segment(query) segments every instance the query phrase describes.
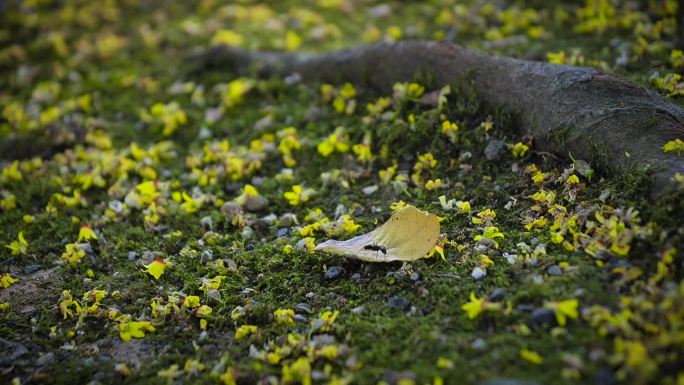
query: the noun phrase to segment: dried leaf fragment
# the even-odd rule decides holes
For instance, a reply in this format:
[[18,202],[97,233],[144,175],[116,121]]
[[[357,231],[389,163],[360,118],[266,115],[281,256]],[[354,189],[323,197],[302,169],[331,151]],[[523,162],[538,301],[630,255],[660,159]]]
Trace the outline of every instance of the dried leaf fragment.
[[410,261],[418,259],[426,255],[438,241],[440,230],[440,226],[437,216],[421,210],[409,205],[395,212],[386,223],[370,232],[345,241],[329,240],[317,245],[314,250],[355,258],[368,262]]

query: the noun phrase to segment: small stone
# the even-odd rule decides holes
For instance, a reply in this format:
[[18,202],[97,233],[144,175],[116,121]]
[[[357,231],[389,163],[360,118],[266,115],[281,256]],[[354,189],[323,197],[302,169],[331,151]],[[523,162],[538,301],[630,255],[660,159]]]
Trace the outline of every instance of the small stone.
[[479,267],[475,267],[472,272],[471,275],[475,280],[479,280],[483,279],[486,275],[486,271],[483,269]]
[[551,324],[555,323],[555,313],[553,310],[546,308],[536,308],[532,313],[530,317],[530,322],[534,325]]
[[397,385],[403,383],[416,383],[417,377],[415,373],[408,371],[387,371],[383,376],[383,380],[387,383],[391,385]]
[[257,247],[252,243],[250,243],[246,245],[245,248],[246,251],[252,251]]
[[200,223],[203,227],[208,229],[212,229],[213,225],[213,218],[210,216],[205,216],[200,219]]
[[382,18],[388,16],[392,14],[392,10],[389,4],[380,4],[378,5],[370,8],[366,11],[369,16],[373,18]]
[[276,214],[272,213],[261,218],[261,221],[265,223],[267,225],[273,225],[277,220],[278,219]]
[[214,289],[207,291],[207,297],[215,301],[216,302],[220,302],[221,300],[221,295],[219,291],[215,289]]
[[561,270],[560,266],[556,265],[552,265],[547,269],[547,273],[550,275],[554,276],[558,276],[562,274],[562,270]]
[[594,383],[597,385],[614,385],[615,383],[615,379],[613,375],[610,371],[603,368],[598,368],[594,374]]
[[225,216],[227,221],[231,222],[234,217],[242,212],[241,206],[236,203],[231,201],[232,202],[227,202],[223,204],[220,210],[224,215]]
[[286,237],[289,235],[290,229],[288,228],[278,228],[276,231],[276,237],[280,238],[285,237]]
[[266,209],[269,205],[269,200],[264,197],[260,195],[250,196],[246,199],[245,207],[247,211],[254,212],[262,211]]
[[254,129],[257,131],[261,131],[272,126],[274,122],[273,121],[272,116],[271,118],[270,114],[259,120],[254,124]]
[[388,299],[388,305],[389,307],[405,311],[409,310],[410,306],[410,302],[405,297],[398,295],[397,296],[393,296]]
[[247,226],[248,227],[243,228],[240,234],[243,239],[250,239],[254,238],[255,234],[253,229],[251,227]]
[[21,314],[28,314],[34,312],[36,309],[36,307],[31,305],[27,305],[22,307],[17,311]]
[[339,278],[344,272],[343,268],[339,266],[332,266],[326,271],[324,276],[326,280],[331,280]]
[[505,146],[505,142],[499,140],[493,139],[489,141],[489,142],[484,151],[486,159],[490,162],[495,162],[501,159],[501,158],[504,153]]
[[301,311],[310,314],[312,313],[312,311],[307,303],[299,303],[295,305],[295,310]]
[[209,250],[204,250],[201,254],[200,258],[200,262],[201,264],[205,264],[212,260],[213,258],[213,253]]
[[303,323],[307,323],[308,322],[308,318],[305,316],[301,314],[298,313],[293,316],[293,317],[295,321]]
[[365,309],[366,308],[362,305],[355,307],[350,310],[352,313],[357,314],[361,314]]
[[360,283],[362,278],[361,274],[357,272],[358,273],[354,273],[351,277],[351,281],[352,280],[357,283]]
[[541,284],[545,281],[544,280],[543,276],[539,274],[536,274],[531,277],[533,283],[537,284]]
[[485,340],[481,338],[477,338],[472,342],[471,347],[476,350],[483,350],[487,348],[487,344]]
[[43,266],[36,264],[31,264],[33,265],[29,265],[23,268],[23,272],[26,274],[31,274],[43,268],[41,267]]
[[377,185],[370,185],[372,186],[368,186],[362,189],[362,193],[365,195],[370,195],[376,192],[379,188]]
[[520,304],[516,305],[516,310],[523,312],[532,312],[535,308],[533,305],[529,304]]
[[417,272],[413,272],[410,277],[410,280],[414,282],[416,282],[420,280],[420,274]]
[[129,261],[132,261],[138,258],[137,252],[135,251],[129,251],[127,257]]
[[501,288],[495,288],[492,292],[489,297],[489,300],[495,302],[499,301],[503,299],[505,295],[505,289]]
[[47,352],[49,353],[41,354],[36,361],[37,366],[44,366],[49,364],[53,362],[55,357],[53,352]]
[[278,228],[285,228],[290,227],[298,224],[297,216],[291,213],[286,213],[281,216],[281,217],[277,224]]

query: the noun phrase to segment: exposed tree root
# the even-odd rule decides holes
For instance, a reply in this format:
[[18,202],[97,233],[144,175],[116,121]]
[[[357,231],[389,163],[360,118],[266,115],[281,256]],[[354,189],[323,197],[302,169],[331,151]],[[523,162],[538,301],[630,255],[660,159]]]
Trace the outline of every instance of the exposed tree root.
[[631,82],[595,69],[513,59],[472,51],[450,43],[422,41],[405,41],[391,44],[385,43],[318,55],[266,52],[253,52],[225,46],[214,47],[194,58],[200,68],[217,67],[236,71],[255,70],[261,74],[282,74],[299,73],[306,82],[337,82],[348,81],[384,92],[390,91],[394,82],[415,80],[417,75],[428,76],[441,86],[468,78],[473,80],[484,102],[493,105],[503,105],[518,113],[524,135],[532,135],[536,148],[566,157],[571,153],[573,157],[589,160],[607,173],[620,174],[636,167],[647,167],[654,171],[658,188],[668,185],[676,172],[684,173],[684,158],[664,153],[661,148],[666,142],[677,138],[684,139],[684,110],[651,91]]

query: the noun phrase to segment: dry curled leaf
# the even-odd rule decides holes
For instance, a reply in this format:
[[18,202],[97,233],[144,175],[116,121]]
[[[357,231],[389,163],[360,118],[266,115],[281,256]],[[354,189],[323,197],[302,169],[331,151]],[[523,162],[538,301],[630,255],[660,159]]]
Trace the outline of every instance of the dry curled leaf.
[[314,250],[355,258],[368,262],[410,261],[418,259],[426,255],[437,242],[440,232],[440,226],[437,216],[408,205],[394,213],[386,223],[370,232],[344,241],[328,240],[316,246]]

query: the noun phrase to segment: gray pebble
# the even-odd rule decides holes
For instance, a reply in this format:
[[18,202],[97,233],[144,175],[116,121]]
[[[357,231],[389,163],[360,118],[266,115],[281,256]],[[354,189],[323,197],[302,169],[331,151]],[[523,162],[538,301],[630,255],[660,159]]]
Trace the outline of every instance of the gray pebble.
[[295,321],[304,323],[308,322],[308,318],[305,316],[301,314],[297,313],[298,314],[295,314],[293,318],[294,318]]
[[614,385],[616,381],[612,373],[608,370],[603,368],[598,368],[594,374],[594,383],[598,385]]
[[487,348],[487,344],[485,340],[481,338],[477,338],[472,342],[471,347],[476,350],[483,350]]
[[548,324],[555,324],[555,314],[553,310],[546,308],[536,308],[532,313],[530,319],[530,323],[535,325]]
[[285,237],[289,235],[290,229],[288,228],[278,228],[276,231],[276,235],[278,238]]
[[264,197],[260,195],[252,196],[247,198],[245,205],[246,210],[253,212],[261,211],[266,209],[269,205],[269,200]]
[[489,141],[489,142],[484,151],[486,159],[491,162],[499,161],[504,153],[505,145],[504,141],[493,139]]
[[388,299],[388,306],[392,308],[398,309],[403,311],[407,311],[410,307],[410,303],[409,300],[402,296],[398,295],[397,296],[393,296]]
[[557,265],[552,265],[547,269],[547,273],[550,275],[554,276],[558,276],[562,274],[562,272],[561,268]]
[[53,362],[55,357],[53,352],[47,352],[49,353],[41,354],[36,361],[37,366],[44,366],[49,364]]
[[350,310],[352,313],[357,314],[361,314],[365,309],[366,308],[362,305],[355,307]]
[[295,310],[303,312],[310,314],[312,313],[312,311],[307,303],[299,303],[295,305]]
[[31,274],[43,268],[41,267],[43,266],[36,264],[31,264],[33,265],[29,265],[23,268],[23,272],[26,274]]
[[357,272],[358,273],[354,273],[351,277],[351,281],[352,280],[357,283],[360,283],[362,278],[361,274]]
[[242,212],[242,211],[241,207],[236,203],[231,201],[223,204],[220,210],[224,215],[227,221],[227,222],[231,222],[234,217]]
[[419,273],[417,272],[413,272],[410,277],[410,280],[414,282],[415,282],[419,281],[421,277]]
[[503,299],[505,295],[505,289],[501,288],[495,288],[492,292],[489,297],[489,300],[494,302],[499,301]]
[[332,266],[326,271],[324,276],[326,280],[331,280],[339,278],[344,272],[343,268],[339,266]]
[[480,280],[483,279],[486,275],[486,271],[483,269],[479,267],[475,267],[472,271],[470,276],[476,280]]

